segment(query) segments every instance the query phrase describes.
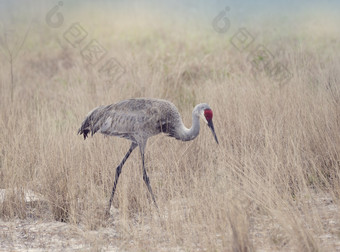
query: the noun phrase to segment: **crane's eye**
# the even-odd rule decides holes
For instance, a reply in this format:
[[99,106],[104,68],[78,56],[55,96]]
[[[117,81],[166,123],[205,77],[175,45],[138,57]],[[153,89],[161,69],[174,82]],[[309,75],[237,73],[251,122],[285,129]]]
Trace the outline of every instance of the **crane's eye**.
[[205,109],[204,111],[204,115],[207,121],[209,121],[213,118],[213,114],[212,110],[208,109]]

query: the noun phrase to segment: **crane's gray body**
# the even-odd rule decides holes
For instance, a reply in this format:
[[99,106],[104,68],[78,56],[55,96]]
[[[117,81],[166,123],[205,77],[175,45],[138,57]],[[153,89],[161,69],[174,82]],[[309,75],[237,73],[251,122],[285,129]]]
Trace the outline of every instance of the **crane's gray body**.
[[164,133],[181,140],[180,128],[181,130],[183,123],[179,113],[175,105],[168,101],[157,99],[131,99],[122,101],[118,103],[106,106],[100,106],[91,111],[86,118],[79,129],[79,133],[83,133],[85,139],[88,133],[95,134],[97,131],[106,135],[123,137],[137,143],[152,136],[160,133]]
[[[205,103],[199,104],[195,107],[192,113],[192,125],[190,129],[186,128],[183,123],[180,115],[175,105],[168,101],[159,99],[138,98],[125,100],[108,106],[100,106],[91,111],[84,120],[77,134],[83,134],[85,140],[89,133],[92,135],[98,132],[106,135],[122,137],[132,141],[131,145],[128,151],[122,161],[116,169],[115,179],[107,212],[108,216],[120,173],[124,164],[134,149],[139,146],[142,160],[143,174],[143,178],[155,204],[158,209],[150,184],[146,171],[144,163],[144,156],[147,139],[152,136],[156,135],[160,133],[164,133],[171,137],[184,141],[188,141],[194,139],[199,133],[200,129],[199,118],[201,117],[211,129],[217,143],[218,142],[212,121],[212,112],[209,106]],[[207,111],[207,117],[205,114]]]

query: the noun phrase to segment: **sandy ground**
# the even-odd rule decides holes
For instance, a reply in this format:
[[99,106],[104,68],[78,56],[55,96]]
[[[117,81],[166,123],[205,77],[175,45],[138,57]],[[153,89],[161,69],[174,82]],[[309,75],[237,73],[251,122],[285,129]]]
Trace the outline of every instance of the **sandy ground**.
[[[110,217],[105,226],[94,231],[82,225],[74,225],[50,220],[46,221],[47,218],[35,218],[29,217],[25,219],[16,219],[8,221],[0,220],[0,251],[134,251],[143,250],[135,241],[129,240],[128,235],[125,230],[117,230],[122,225],[116,225],[120,220],[118,209],[112,208]],[[318,237],[322,243],[321,251],[340,251],[340,234],[339,207],[329,195],[319,195],[310,202],[313,207],[312,211],[320,214],[322,221],[322,227],[327,233]],[[292,246],[289,241],[273,218],[263,215],[256,215],[252,218],[251,235],[253,244],[256,251],[271,251],[275,250],[284,251],[296,250],[290,246]],[[159,248],[153,248],[157,251],[185,251],[187,248],[168,246],[165,241],[159,243]],[[273,237],[278,240],[282,240],[287,239],[287,246],[280,248],[273,246]],[[136,229],[147,228],[147,222],[142,225],[136,223]],[[207,249],[201,248],[199,251]]]

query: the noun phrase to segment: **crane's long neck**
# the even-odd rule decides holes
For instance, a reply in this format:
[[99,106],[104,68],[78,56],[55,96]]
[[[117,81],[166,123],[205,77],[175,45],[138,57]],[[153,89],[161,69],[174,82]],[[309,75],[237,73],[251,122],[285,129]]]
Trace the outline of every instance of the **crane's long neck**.
[[186,128],[184,124],[182,122],[181,128],[180,137],[182,141],[189,141],[195,139],[199,133],[200,129],[199,117],[193,111],[192,116],[192,125],[190,129]]

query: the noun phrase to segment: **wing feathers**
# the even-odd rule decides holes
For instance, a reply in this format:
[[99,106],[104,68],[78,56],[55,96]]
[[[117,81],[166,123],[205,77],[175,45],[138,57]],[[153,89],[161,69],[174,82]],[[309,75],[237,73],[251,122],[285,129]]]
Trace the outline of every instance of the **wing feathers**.
[[131,99],[107,106],[101,106],[96,108],[88,114],[77,133],[79,134],[83,134],[85,140],[89,133],[94,134],[98,131],[103,134],[123,137],[135,141],[136,135],[144,137],[148,137],[162,132],[172,137],[178,138],[176,131],[176,128],[181,121],[180,117],[176,108],[173,104],[166,101],[153,99]]

